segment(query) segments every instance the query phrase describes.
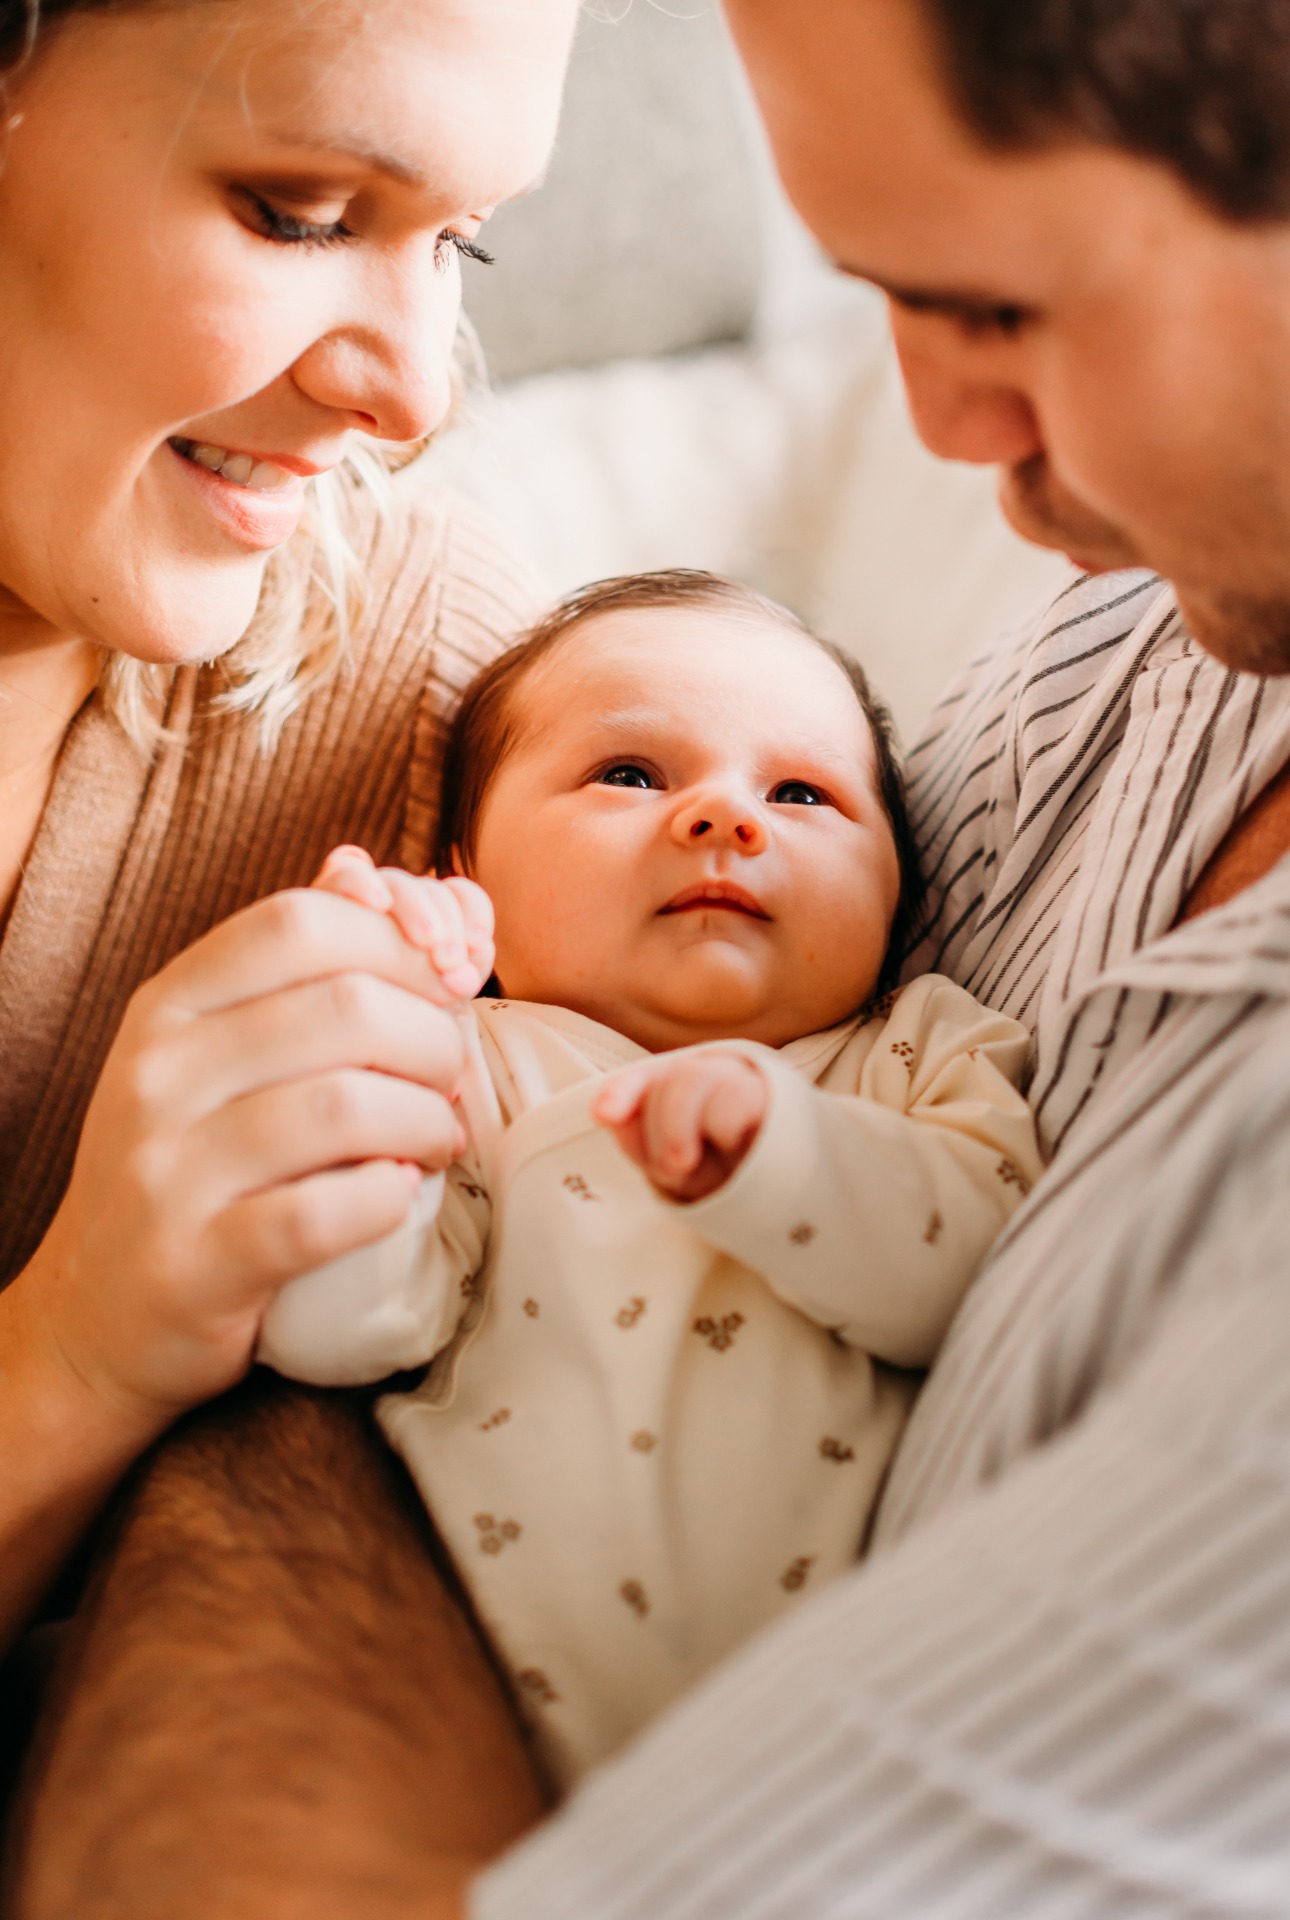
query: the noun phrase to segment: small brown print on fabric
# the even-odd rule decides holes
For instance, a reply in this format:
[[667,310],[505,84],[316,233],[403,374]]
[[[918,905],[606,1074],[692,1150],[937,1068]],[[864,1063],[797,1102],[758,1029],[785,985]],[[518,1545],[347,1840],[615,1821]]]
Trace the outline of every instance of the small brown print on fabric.
[[1030,1184],[1021,1170],[1009,1159],[1005,1158],[1000,1160],[996,1168],[997,1175],[1005,1186],[1016,1186],[1024,1198],[1030,1191]]
[[640,1297],[632,1297],[624,1307],[615,1315],[615,1324],[623,1330],[634,1328],[647,1310],[647,1301]]
[[719,1321],[706,1316],[693,1322],[693,1331],[705,1339],[710,1348],[719,1352],[727,1351],[734,1343],[735,1335],[746,1322],[742,1313],[735,1312],[724,1316]]
[[816,1237],[817,1229],[807,1222],[800,1222],[791,1229],[788,1236],[791,1243],[798,1246],[808,1245]]
[[902,1060],[911,1076],[914,1069],[915,1051],[912,1043],[905,1041],[891,1043],[891,1052]]
[[866,1021],[884,1018],[890,1014],[899,996],[900,989],[895,989],[869,1002],[863,1010]]
[[793,1561],[781,1577],[779,1583],[783,1589],[789,1592],[799,1591],[806,1583],[809,1572],[818,1556],[800,1556]]
[[477,1514],[475,1518],[475,1524],[480,1533],[479,1545],[481,1552],[493,1556],[501,1553],[506,1545],[515,1541],[520,1537],[522,1530],[520,1524],[512,1519],[497,1521],[492,1514]]
[[534,1299],[530,1297],[523,1302],[523,1311],[525,1315],[531,1318],[535,1318],[539,1317],[540,1309],[539,1303]]
[[486,1432],[497,1429],[509,1422],[512,1416],[509,1408],[503,1407],[494,1412],[487,1420],[480,1425],[480,1430]]
[[837,1463],[845,1463],[855,1460],[854,1448],[831,1437],[824,1437],[819,1444],[819,1453],[822,1458]]
[[638,1580],[630,1579],[625,1581],[620,1585],[619,1592],[621,1597],[632,1610],[640,1617],[645,1617],[650,1612],[650,1603],[643,1586]]
[[565,1176],[562,1182],[563,1187],[577,1197],[585,1201],[598,1202],[601,1197],[592,1190],[582,1176],[575,1173]]
[[941,1238],[944,1230],[944,1223],[942,1214],[937,1210],[932,1213],[923,1237],[925,1243],[931,1246],[937,1245]]
[[654,1449],[657,1443],[655,1436],[647,1430],[639,1430],[630,1437],[630,1448],[640,1453],[649,1453]]
[[518,1671],[516,1676],[519,1683],[530,1696],[542,1705],[558,1704],[562,1699],[543,1670],[536,1667],[529,1667]]
[[471,1199],[481,1199],[485,1197],[485,1190],[475,1182],[462,1178],[457,1183],[459,1190]]

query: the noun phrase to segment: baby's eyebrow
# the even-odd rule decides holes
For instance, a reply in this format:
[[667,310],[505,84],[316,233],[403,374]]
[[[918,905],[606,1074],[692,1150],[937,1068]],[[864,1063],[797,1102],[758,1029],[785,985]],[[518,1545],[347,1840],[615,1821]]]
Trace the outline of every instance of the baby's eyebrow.
[[676,732],[675,717],[650,708],[631,708],[597,715],[593,724],[596,732],[627,736],[660,736]]

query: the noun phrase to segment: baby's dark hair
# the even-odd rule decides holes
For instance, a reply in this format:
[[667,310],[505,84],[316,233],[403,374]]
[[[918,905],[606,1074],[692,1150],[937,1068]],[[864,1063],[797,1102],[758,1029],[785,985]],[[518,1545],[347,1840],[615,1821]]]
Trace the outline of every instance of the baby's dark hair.
[[900,891],[878,991],[894,987],[903,959],[916,940],[922,912],[924,886],[890,714],[874,694],[860,663],[813,633],[790,611],[745,585],[701,570],[675,569],[607,578],[587,585],[564,598],[469,684],[450,727],[443,757],[435,864],[441,875],[451,872],[456,861],[466,873],[471,872],[482,810],[491,782],[517,741],[518,726],[516,695],[529,676],[570,634],[591,619],[610,612],[667,607],[692,607],[745,612],[778,624],[816,646],[834,662],[845,677],[868,724],[874,745],[878,789],[892,832],[899,865]]

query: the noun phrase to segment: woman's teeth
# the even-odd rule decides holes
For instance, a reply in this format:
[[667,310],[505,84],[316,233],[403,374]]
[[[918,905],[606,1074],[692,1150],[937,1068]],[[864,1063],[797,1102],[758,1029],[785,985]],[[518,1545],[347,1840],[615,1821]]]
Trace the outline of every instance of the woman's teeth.
[[268,461],[255,462],[250,455],[232,453],[219,447],[174,436],[170,443],[182,456],[238,486],[265,493],[281,490],[291,484],[293,476],[284,469]]

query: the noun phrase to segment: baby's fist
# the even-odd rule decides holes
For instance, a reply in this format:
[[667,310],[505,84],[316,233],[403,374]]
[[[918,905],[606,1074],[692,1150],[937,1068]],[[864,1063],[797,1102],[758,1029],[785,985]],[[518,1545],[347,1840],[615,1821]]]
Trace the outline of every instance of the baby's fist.
[[683,1203],[703,1199],[720,1188],[741,1164],[758,1135],[769,1105],[769,1089],[763,1074],[742,1055],[683,1052],[663,1055],[609,1077],[592,1106],[593,1117],[614,1133],[621,1147],[665,1197]]
[[448,1002],[472,999],[488,979],[494,966],[493,909],[487,894],[472,881],[458,876],[444,880],[416,876],[395,868],[377,868],[363,849],[347,846],[332,850],[313,885],[393,917],[409,942],[428,954]]

